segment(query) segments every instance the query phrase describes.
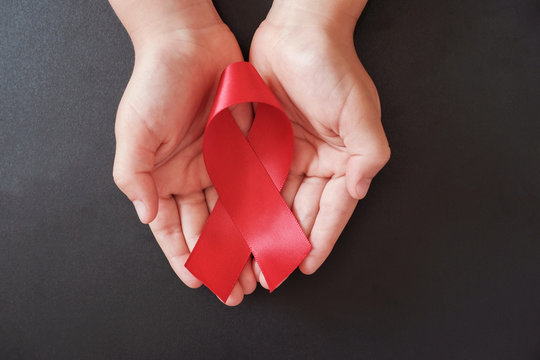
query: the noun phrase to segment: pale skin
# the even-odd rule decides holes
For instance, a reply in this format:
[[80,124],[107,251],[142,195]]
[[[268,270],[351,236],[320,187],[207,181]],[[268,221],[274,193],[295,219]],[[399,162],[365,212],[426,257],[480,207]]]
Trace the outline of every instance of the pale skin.
[[[116,183],[133,203],[141,221],[148,224],[176,274],[189,287],[196,288],[202,284],[184,266],[218,197],[207,174],[202,157],[202,137],[221,71],[230,63],[243,60],[238,43],[208,0],[109,0],[129,34],[135,48],[135,65],[132,76],[119,106],[115,127],[117,146],[113,174]],[[312,244],[312,250],[299,267],[304,274],[314,273],[327,258],[359,200],[365,196],[373,178],[389,159],[390,152],[380,119],[380,105],[375,87],[356,55],[352,38],[354,26],[364,7],[365,1],[339,0],[275,0],[270,12],[255,34],[250,51],[250,60],[275,94],[292,122],[295,135],[295,150],[293,163],[282,193]],[[258,282],[264,287],[268,286],[255,261],[246,265],[226,304],[231,306],[238,305],[246,295],[254,291]],[[248,130],[252,117],[251,107],[247,104],[233,108],[233,113],[243,131]]]

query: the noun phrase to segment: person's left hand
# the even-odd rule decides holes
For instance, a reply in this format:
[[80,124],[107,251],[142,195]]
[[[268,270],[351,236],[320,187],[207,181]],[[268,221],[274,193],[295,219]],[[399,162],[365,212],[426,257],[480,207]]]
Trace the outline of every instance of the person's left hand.
[[[372,179],[389,159],[390,151],[380,120],[380,105],[375,86],[361,64],[356,54],[352,38],[337,29],[304,22],[313,20],[312,14],[299,14],[291,24],[274,23],[272,13],[256,32],[252,43],[250,60],[268,84],[284,108],[292,123],[295,136],[295,152],[290,172],[281,194],[294,213],[312,245],[312,250],[299,266],[303,273],[310,274],[316,271],[327,258],[340,234],[351,216],[358,201],[366,195]],[[263,287],[269,288],[259,268],[254,260],[254,272]]]

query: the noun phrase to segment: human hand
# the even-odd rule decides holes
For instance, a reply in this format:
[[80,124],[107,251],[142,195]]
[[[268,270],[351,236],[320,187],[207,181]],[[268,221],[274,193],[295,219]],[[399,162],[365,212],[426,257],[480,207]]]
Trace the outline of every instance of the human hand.
[[[133,203],[142,222],[149,223],[155,237],[178,277],[189,287],[196,288],[202,284],[184,266],[218,197],[207,174],[202,155],[202,137],[221,73],[226,66],[243,59],[235,38],[216,13],[210,1],[196,0],[155,2],[151,0],[129,3],[123,0],[110,1],[130,34],[135,48],[135,64],[132,76],[119,105],[115,128],[117,144],[113,173],[115,182]],[[226,304],[236,305],[257,286],[251,265],[248,261]],[[242,129],[247,130],[252,120],[251,106],[247,105],[234,108],[233,113]],[[136,19],[141,15],[145,21]]]
[[[355,51],[352,35],[357,20],[366,2],[357,2],[353,5],[348,0],[275,0],[267,19],[261,24],[253,39],[250,56],[250,60],[274,92],[292,122],[295,136],[295,152],[289,175],[282,191],[283,197],[294,213],[312,245],[312,250],[299,266],[303,273],[310,274],[316,271],[326,259],[353,212],[358,200],[365,196],[373,178],[389,159],[390,151],[380,120],[380,106],[376,88],[360,62]],[[264,287],[269,288],[258,266],[254,260],[255,275]]]

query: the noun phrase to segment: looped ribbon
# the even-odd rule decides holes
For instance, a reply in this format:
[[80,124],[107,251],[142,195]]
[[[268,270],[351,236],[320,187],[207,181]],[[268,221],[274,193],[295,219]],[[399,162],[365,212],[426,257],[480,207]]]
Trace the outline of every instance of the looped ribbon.
[[[307,255],[311,249],[311,245],[291,211],[280,195],[280,191],[287,176],[293,156],[293,131],[289,120],[275,97],[252,65],[246,62],[230,64],[223,72],[203,138],[203,156],[209,176],[218,193],[219,198],[205,225],[197,243],[185,264],[186,268],[222,300],[226,301],[252,253],[257,261],[271,291],[287,278]],[[242,133],[228,107],[241,103],[257,103],[256,113],[247,137]]]

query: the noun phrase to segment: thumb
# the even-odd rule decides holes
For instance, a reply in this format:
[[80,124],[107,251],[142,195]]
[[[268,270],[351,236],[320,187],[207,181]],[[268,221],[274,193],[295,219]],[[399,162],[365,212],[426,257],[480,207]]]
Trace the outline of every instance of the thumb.
[[[126,112],[122,111],[122,104],[119,108],[115,129],[116,141],[116,150],[113,169],[113,177],[116,184],[123,193],[132,201],[141,222],[146,224],[149,223],[156,217],[158,209],[158,195],[156,185],[152,174],[154,166],[155,153],[160,143],[152,135],[150,131],[145,125],[143,121],[137,121],[127,120]],[[137,117],[130,118],[140,120]]]
[[390,150],[381,150],[380,152],[371,154],[364,154],[352,155],[347,164],[346,171],[346,183],[349,194],[356,199],[361,199],[365,197],[369,189],[372,180],[387,162],[390,155]]
[[349,194],[356,199],[361,199],[365,197],[372,180],[388,161],[390,157],[390,149],[380,119],[380,113],[375,103],[366,99],[359,99],[354,103],[359,105],[348,109],[344,109],[343,113],[344,117],[340,127],[340,134],[350,156],[346,166],[346,183]]

